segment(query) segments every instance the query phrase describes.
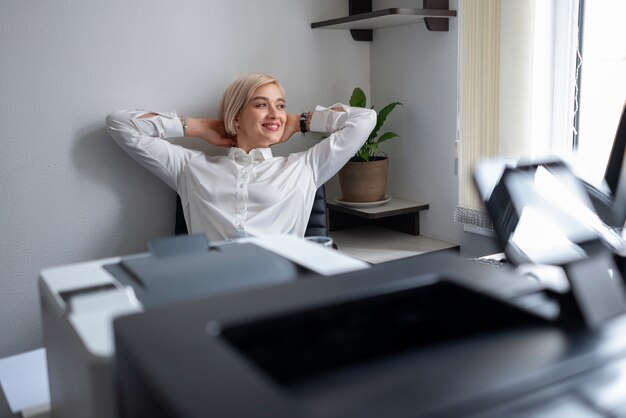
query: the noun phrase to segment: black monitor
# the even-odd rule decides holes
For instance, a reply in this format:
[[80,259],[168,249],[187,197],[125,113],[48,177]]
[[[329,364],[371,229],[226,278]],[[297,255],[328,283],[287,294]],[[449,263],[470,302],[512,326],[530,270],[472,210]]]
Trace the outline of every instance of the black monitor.
[[626,219],[626,190],[619,191],[626,187],[626,171],[622,168],[624,163],[626,151],[626,102],[625,102],[609,156],[603,179],[603,184],[599,187],[583,181],[582,182],[592,200],[594,206],[597,212],[604,222],[612,226],[619,227],[623,226]]
[[617,226],[623,226],[626,219],[626,169],[624,168],[626,151],[626,102],[625,102],[614,140],[604,176],[604,179],[614,200],[613,205],[613,224]]

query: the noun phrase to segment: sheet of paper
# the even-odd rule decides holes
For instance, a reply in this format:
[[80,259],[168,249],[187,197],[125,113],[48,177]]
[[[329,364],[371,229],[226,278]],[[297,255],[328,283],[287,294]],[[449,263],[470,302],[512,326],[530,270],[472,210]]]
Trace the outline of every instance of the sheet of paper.
[[318,273],[324,275],[332,275],[362,269],[369,268],[369,264],[363,261],[344,254],[336,250],[293,236],[285,235],[277,236],[250,238],[239,240],[237,242],[249,242],[264,248]]
[[17,413],[27,409],[49,405],[50,401],[46,353],[44,348],[40,348],[32,351],[1,359],[0,360],[0,382],[10,408],[13,413]]

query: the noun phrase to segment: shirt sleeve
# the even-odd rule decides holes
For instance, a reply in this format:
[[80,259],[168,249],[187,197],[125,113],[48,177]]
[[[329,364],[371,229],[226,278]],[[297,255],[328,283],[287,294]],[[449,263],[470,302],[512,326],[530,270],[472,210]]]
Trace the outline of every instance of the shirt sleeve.
[[[164,139],[184,136],[182,124],[176,112],[154,112],[137,109],[119,111],[108,115],[106,119],[107,130],[117,144],[139,163],[162,180],[172,188],[178,191],[179,178],[190,158],[196,152],[168,142]],[[148,113],[155,113],[156,116],[144,118],[140,117]]]
[[[321,186],[340,170],[365,142],[376,125],[376,112],[372,109],[353,107],[341,104],[336,104],[328,108],[317,106],[312,116],[310,125],[311,131],[332,133],[331,135],[313,147],[304,152],[306,162],[313,172],[316,189]],[[341,108],[344,112],[332,110],[332,108]]]

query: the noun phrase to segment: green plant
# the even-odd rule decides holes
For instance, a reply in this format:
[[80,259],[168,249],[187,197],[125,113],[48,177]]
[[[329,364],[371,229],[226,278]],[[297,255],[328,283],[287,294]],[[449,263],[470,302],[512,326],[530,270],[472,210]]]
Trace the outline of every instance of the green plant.
[[[350,161],[360,161],[365,162],[373,160],[380,144],[399,135],[392,132],[387,132],[379,136],[378,133],[380,129],[386,120],[387,116],[392,112],[397,105],[403,105],[399,102],[393,102],[383,107],[377,114],[377,121],[375,127],[370,134],[367,140]],[[349,105],[355,107],[366,107],[366,96],[362,89],[356,87],[353,91],[352,95],[349,101]]]

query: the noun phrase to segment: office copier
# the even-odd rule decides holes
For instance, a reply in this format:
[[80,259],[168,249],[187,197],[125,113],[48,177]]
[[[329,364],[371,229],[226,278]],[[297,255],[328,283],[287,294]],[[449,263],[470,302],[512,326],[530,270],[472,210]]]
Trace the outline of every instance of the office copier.
[[[626,294],[623,276],[614,261],[625,253],[621,237],[598,222],[586,201],[579,201],[577,184],[562,163],[504,167],[481,190],[499,231],[508,231],[502,242],[510,266],[492,267],[450,254],[434,254],[393,261],[359,271],[257,289],[172,305],[122,317],[114,321],[116,386],[121,416],[126,417],[428,417],[577,417],[626,416]],[[537,269],[518,270],[526,263],[560,268],[566,285],[556,286],[545,281]]]
[[[67,418],[110,418],[118,416],[113,388],[113,377],[114,346],[112,322],[114,318],[138,312],[148,312],[155,307],[178,303],[185,304],[212,296],[265,286],[274,286],[296,280],[304,280],[316,272],[323,274],[366,268],[367,264],[340,254],[336,251],[293,237],[270,237],[209,245],[203,235],[157,239],[149,242],[149,252],[125,257],[116,257],[45,269],[41,272],[39,281],[45,346],[47,354],[52,416]],[[321,261],[324,265],[314,266]]]

